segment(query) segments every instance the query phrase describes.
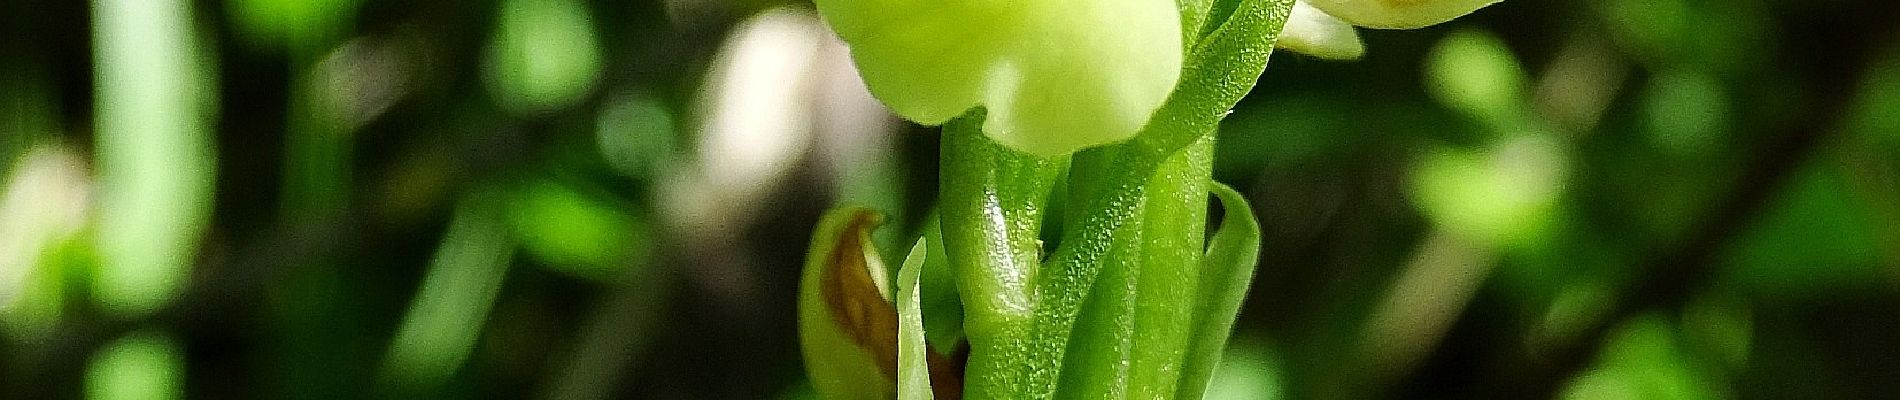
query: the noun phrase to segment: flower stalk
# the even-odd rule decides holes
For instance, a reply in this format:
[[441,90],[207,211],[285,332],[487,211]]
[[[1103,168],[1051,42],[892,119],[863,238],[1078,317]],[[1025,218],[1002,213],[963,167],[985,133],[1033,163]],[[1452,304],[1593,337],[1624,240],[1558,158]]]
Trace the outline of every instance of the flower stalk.
[[[1180,0],[1172,5],[1180,18],[1161,22],[1132,14],[1161,0],[1055,1],[1010,10],[1010,3],[933,3],[898,0],[820,0],[819,8],[849,43],[873,93],[911,121],[943,125],[937,240],[915,246],[900,275],[898,311],[905,329],[928,329],[934,310],[961,311],[961,334],[942,338],[931,332],[902,332],[902,354],[930,359],[895,362],[928,373],[900,373],[899,398],[1034,399],[1200,399],[1236,319],[1258,259],[1260,228],[1240,194],[1210,179],[1217,125],[1254,86],[1295,9],[1295,0]],[[1357,37],[1330,15],[1308,15],[1328,28],[1288,31],[1328,33],[1299,48],[1338,49],[1357,45]],[[1330,0],[1301,8],[1307,13],[1354,11],[1348,22],[1395,11],[1374,0]],[[1123,20],[1140,40],[1051,46],[1071,37],[1089,37],[1123,27],[1087,24]],[[931,278],[954,280],[955,303],[910,293],[944,285]],[[1213,236],[1207,236],[1210,199],[1219,200],[1225,215]],[[1454,8],[1490,3],[1450,0],[1434,13],[1463,15]],[[895,7],[904,18],[878,20],[878,5]],[[1116,61],[1168,53],[1124,69]],[[1169,83],[1165,98],[1149,99],[1155,82]],[[988,26],[960,26],[978,16],[998,18]],[[1080,88],[1075,94],[1050,92],[1065,82]],[[1437,16],[1398,15],[1407,25]],[[851,393],[823,393],[830,398],[855,398]],[[966,355],[960,366],[938,367]],[[814,244],[814,252],[825,250],[822,235]],[[806,292],[826,287],[806,281]],[[1152,40],[1158,33],[1180,41]],[[1173,67],[1147,64],[1156,58]]]

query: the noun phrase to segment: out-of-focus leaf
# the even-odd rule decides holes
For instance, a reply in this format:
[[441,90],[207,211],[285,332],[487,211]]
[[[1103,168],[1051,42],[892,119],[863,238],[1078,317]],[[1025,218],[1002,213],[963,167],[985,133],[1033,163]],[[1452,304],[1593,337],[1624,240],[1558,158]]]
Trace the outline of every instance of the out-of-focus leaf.
[[1720,147],[1730,130],[1731,106],[1723,84],[1707,71],[1685,68],[1663,70],[1651,77],[1648,88],[1643,94],[1644,121],[1651,144],[1670,152],[1685,155],[1699,155]]
[[1769,203],[1762,216],[1726,249],[1727,277],[1760,295],[1777,298],[1826,296],[1841,290],[1875,288],[1888,282],[1892,272],[1884,255],[1881,219],[1870,217],[1878,215],[1854,188],[1839,164],[1824,156],[1802,166],[1790,178],[1790,183]]
[[359,0],[237,0],[226,3],[234,25],[242,34],[236,36],[254,41],[254,45],[273,47],[281,46],[296,51],[320,51],[325,41],[334,40],[345,34],[354,17]]
[[1489,152],[1482,152],[1445,148],[1426,156],[1416,171],[1413,184],[1416,203],[1438,224],[1463,238],[1491,248],[1521,248],[1535,244],[1549,235],[1559,211],[1559,202],[1567,172],[1566,160],[1553,140],[1537,136],[1524,136],[1508,140]]
[[1336,90],[1313,90],[1277,98],[1252,100],[1220,127],[1214,159],[1214,177],[1227,181],[1253,179],[1263,170],[1297,171],[1308,175],[1325,172],[1327,163],[1356,162],[1351,156],[1353,149],[1369,148],[1377,137],[1354,126],[1363,107]]
[[1900,110],[1900,46],[1893,46],[1877,64],[1870,68],[1860,96],[1857,101],[1852,127],[1873,137],[1876,143],[1886,146],[1890,152],[1900,152],[1900,113],[1894,110]]
[[1225,211],[1221,225],[1210,240],[1205,260],[1201,267],[1203,278],[1194,323],[1195,336],[1188,351],[1176,399],[1198,399],[1202,398],[1225,349],[1259,261],[1262,233],[1250,206],[1241,194],[1226,185],[1216,183],[1210,186]]
[[1746,369],[1754,345],[1755,337],[1755,318],[1748,304],[1739,296],[1724,291],[1710,290],[1698,295],[1684,308],[1681,320],[1681,333],[1686,346],[1730,371]]
[[1229,346],[1203,399],[1193,399],[1181,398],[1177,400],[1277,400],[1285,397],[1286,371],[1275,353],[1264,344],[1251,341],[1244,341],[1239,337]]
[[0,222],[0,253],[0,333],[29,341],[42,339],[59,320],[66,301],[65,281],[70,272],[60,253],[76,246],[81,230],[86,225],[88,197],[92,188],[79,156],[60,146],[45,146],[26,153],[6,176],[0,176]]
[[898,314],[892,303],[885,265],[872,244],[871,231],[882,219],[874,212],[860,207],[830,211],[819,223],[808,252],[801,279],[798,304],[800,337],[807,370],[817,394],[829,400],[886,400],[896,396],[898,375]]
[[184,398],[185,357],[178,343],[168,335],[152,331],[138,331],[106,344],[92,358],[87,365],[85,378],[86,398],[90,400],[172,400]]
[[512,229],[524,250],[557,271],[603,282],[616,280],[628,268],[644,262],[650,255],[651,239],[645,230],[650,227],[649,223],[602,201],[554,182],[536,181],[528,184],[517,193],[509,211]]
[[398,397],[428,395],[439,389],[469,358],[500,292],[514,253],[514,245],[508,237],[499,195],[483,190],[469,196],[458,205],[453,218],[391,343],[379,377],[387,393]]
[[601,57],[589,9],[579,0],[502,0],[498,17],[499,25],[487,53],[484,67],[486,83],[503,108],[516,113],[530,114],[564,108],[571,105],[593,90],[601,72]]
[[1669,324],[1659,316],[1648,315],[1631,321],[1618,328],[1600,354],[1596,366],[1575,379],[1562,395],[1567,400],[1651,399],[1660,400],[1698,400],[1732,398],[1732,394],[1721,393],[1719,384],[1707,372],[1707,367],[1688,355]]
[[194,33],[190,2],[179,0],[97,0],[93,7],[96,140],[99,192],[96,238],[101,262],[92,277],[92,297],[107,311],[123,315],[142,315],[162,307],[183,291],[196,255],[196,247],[210,216],[216,159],[210,132],[215,111],[211,64],[199,49],[200,38]]
[[1656,68],[1694,68],[1722,74],[1769,65],[1752,59],[1760,54],[1774,53],[1779,36],[1770,34],[1775,12],[1768,2],[1714,2],[1690,0],[1605,0],[1591,3],[1608,35],[1634,59]]
[[1448,36],[1435,46],[1427,59],[1425,84],[1430,94],[1443,104],[1473,117],[1501,133],[1514,134],[1527,128],[1530,117],[1527,105],[1529,79],[1521,64],[1502,40],[1487,31],[1461,30]]
[[612,97],[603,104],[596,121],[596,143],[603,160],[618,172],[633,178],[652,179],[659,175],[673,162],[675,147],[674,139],[677,128],[672,112],[664,102],[654,96],[645,94],[620,94]]
[[897,286],[897,311],[899,320],[898,389],[898,400],[929,400],[933,399],[929,367],[922,312],[920,278],[926,265],[928,246],[921,239],[911,250],[899,272]]

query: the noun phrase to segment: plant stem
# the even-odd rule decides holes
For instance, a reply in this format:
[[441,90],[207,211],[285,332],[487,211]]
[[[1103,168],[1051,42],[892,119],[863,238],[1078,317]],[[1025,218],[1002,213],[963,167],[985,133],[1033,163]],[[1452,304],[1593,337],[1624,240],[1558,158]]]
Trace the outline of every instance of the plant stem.
[[1292,5],[1292,0],[1248,0],[1243,2],[1210,33],[1188,59],[1175,93],[1134,140],[1081,153],[1071,174],[1093,182],[1085,193],[1070,193],[1079,211],[1065,224],[1060,247],[1037,269],[1036,217],[1060,164],[1050,160],[1035,160],[996,146],[981,135],[980,113],[954,121],[945,127],[943,162],[943,227],[948,257],[958,271],[959,289],[966,303],[966,334],[973,350],[966,371],[966,399],[1047,399],[1056,395],[1071,338],[1085,301],[1115,249],[1116,239],[1131,222],[1137,224],[1148,184],[1164,161],[1208,135],[1257,81]]
[[[1038,159],[1000,147],[981,133],[982,112],[976,112],[947,124],[943,132],[941,228],[945,253],[956,276],[957,286],[965,305],[965,333],[972,350],[968,364],[978,371],[1004,370],[1019,362],[997,348],[1015,343],[1028,334],[1037,293],[1033,289],[1041,253],[1039,237],[1042,208],[1063,165],[1057,160]],[[970,380],[966,394],[970,398],[1011,398],[1000,389],[1013,386],[1009,382]]]

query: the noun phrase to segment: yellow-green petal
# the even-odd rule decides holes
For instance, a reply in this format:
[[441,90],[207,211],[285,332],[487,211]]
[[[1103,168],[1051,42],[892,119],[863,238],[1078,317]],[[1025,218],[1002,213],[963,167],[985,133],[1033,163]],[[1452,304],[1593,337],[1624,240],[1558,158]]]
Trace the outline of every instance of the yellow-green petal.
[[1179,13],[1173,0],[1050,0],[1028,1],[976,0],[818,0],[817,5],[835,31],[851,45],[853,57],[871,92],[900,116],[922,124],[938,125],[980,106],[988,110],[983,130],[989,137],[1017,150],[1039,155],[1057,155],[1133,137],[1168,96],[1179,77],[1183,52]]
[[1312,5],[1334,16],[1359,26],[1378,29],[1414,29],[1442,23],[1470,13],[1502,0],[1308,0]]
[[892,303],[887,271],[870,237],[871,230],[880,223],[881,217],[868,209],[846,208],[831,211],[821,220],[812,240],[802,274],[798,301],[800,338],[807,369],[815,391],[826,400],[882,400],[897,397],[898,314]]
[[1352,25],[1310,5],[1307,1],[1298,1],[1292,9],[1290,16],[1275,45],[1278,48],[1329,60],[1357,60],[1365,54],[1365,48],[1355,29]]

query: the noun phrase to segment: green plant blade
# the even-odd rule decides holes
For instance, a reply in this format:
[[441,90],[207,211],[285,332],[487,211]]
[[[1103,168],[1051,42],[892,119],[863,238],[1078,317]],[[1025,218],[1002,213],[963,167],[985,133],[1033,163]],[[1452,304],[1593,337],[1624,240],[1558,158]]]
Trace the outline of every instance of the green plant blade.
[[928,250],[925,240],[919,240],[911,250],[898,274],[897,307],[899,322],[898,365],[898,400],[929,400],[933,399],[924,329],[922,316],[920,275],[925,267]]
[[1169,99],[1128,146],[1140,150],[1129,155],[1150,159],[1146,165],[1129,164],[1124,167],[1142,178],[1147,177],[1162,158],[1173,154],[1216,128],[1219,123],[1254,86],[1263,72],[1279,35],[1291,13],[1293,0],[1221,0],[1215,4],[1206,22],[1208,32],[1191,52],[1175,90]]
[[[1103,262],[1101,276],[1089,294],[1076,321],[1068,347],[1088,350],[1068,352],[1064,360],[1056,399],[1125,399],[1130,391],[1131,353],[1136,343],[1136,328],[1137,284],[1141,278],[1144,244],[1141,221],[1131,221],[1116,233],[1114,242]],[[1143,206],[1138,203],[1132,206],[1138,214]]]
[[1175,399],[1200,399],[1205,392],[1238,316],[1239,311],[1251,283],[1258,260],[1262,237],[1261,231],[1248,203],[1240,193],[1225,185],[1214,183],[1211,190],[1220,201],[1226,213],[1219,229],[1210,240],[1203,268],[1203,289],[1198,298],[1194,327],[1196,336],[1190,346],[1183,372],[1180,389]]
[[1181,31],[1183,35],[1183,48],[1191,50],[1201,36],[1203,27],[1208,22],[1207,20],[1215,4],[1215,0],[1177,0],[1176,4],[1181,16]]
[[462,200],[458,205],[434,258],[427,268],[416,294],[391,341],[378,377],[381,388],[390,397],[424,396],[444,389],[457,371],[463,368],[475,351],[483,329],[501,293],[513,259],[516,246],[507,234],[500,195],[492,189],[483,189]]
[[926,246],[925,265],[919,275],[921,310],[926,341],[940,355],[955,351],[964,337],[964,313],[962,301],[957,291],[955,275],[945,253],[939,219],[933,211],[920,235]]
[[1201,272],[1198,267],[1204,256],[1213,142],[1210,135],[1167,160],[1150,180],[1146,192],[1147,198],[1142,214],[1141,257],[1136,308],[1133,315],[1138,335],[1130,356],[1129,398],[1139,399],[1169,398],[1175,392],[1188,345],[1192,336],[1193,308]]

